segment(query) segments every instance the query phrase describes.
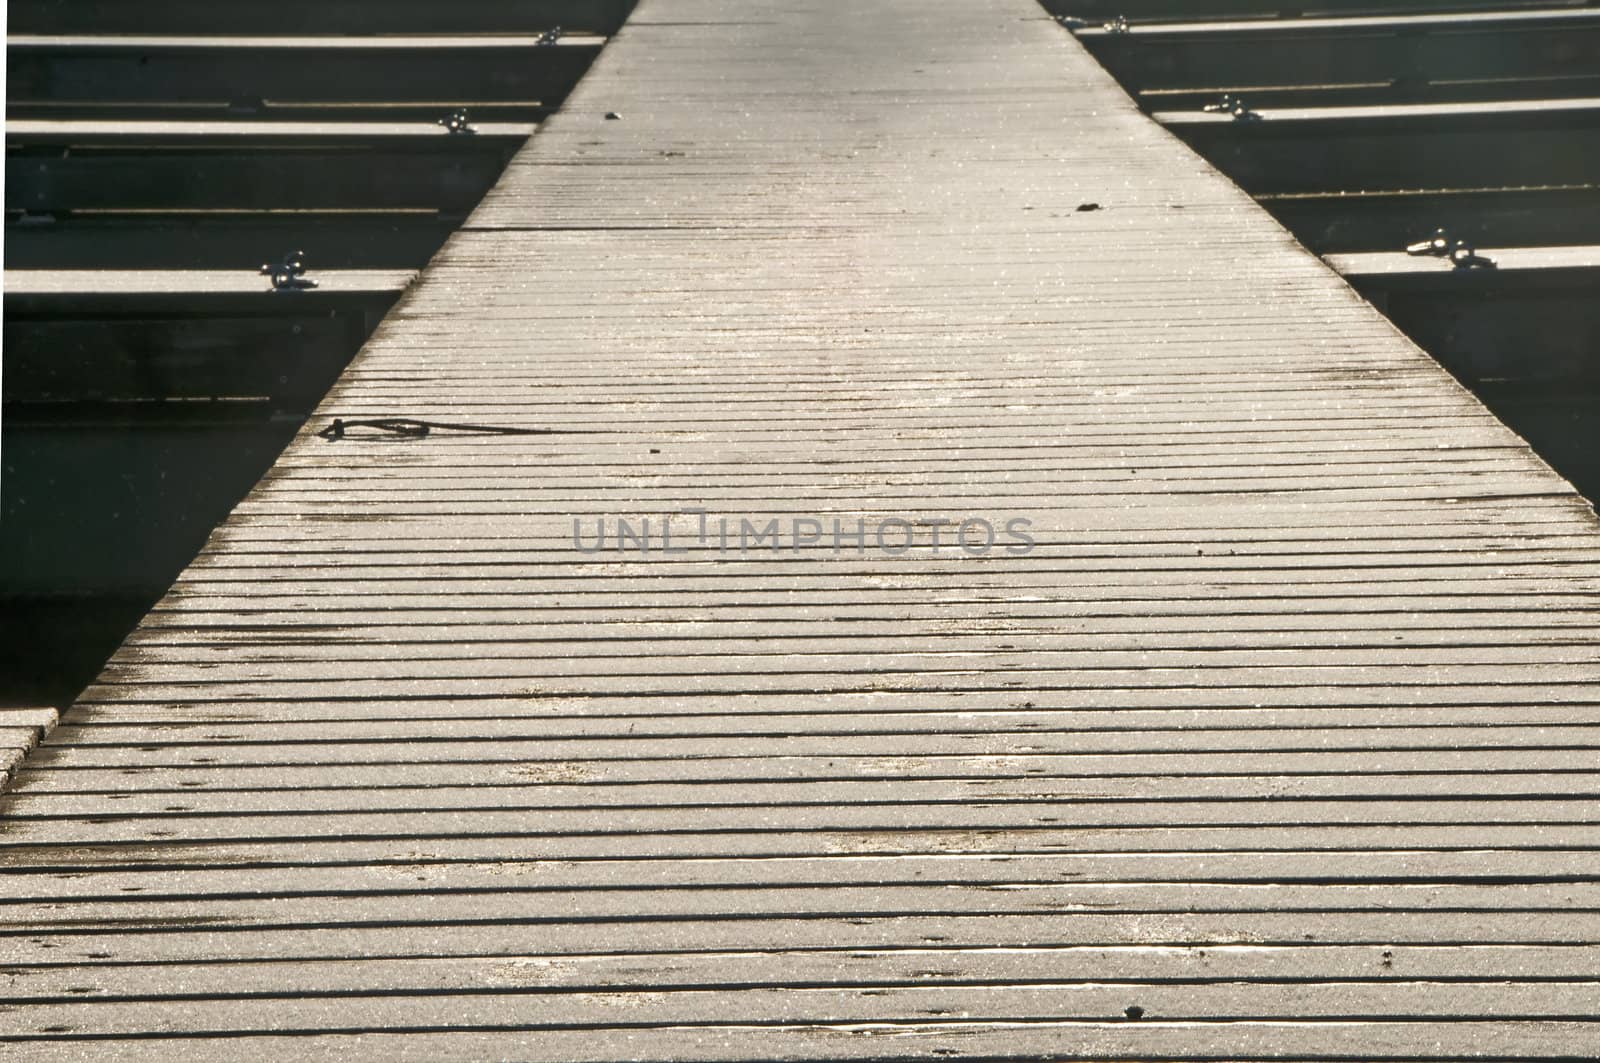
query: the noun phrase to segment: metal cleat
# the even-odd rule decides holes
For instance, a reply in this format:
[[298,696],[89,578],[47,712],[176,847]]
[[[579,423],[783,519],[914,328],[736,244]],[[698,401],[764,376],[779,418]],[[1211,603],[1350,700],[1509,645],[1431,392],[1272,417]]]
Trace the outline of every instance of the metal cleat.
[[1438,227],[1432,237],[1427,240],[1410,244],[1405,248],[1406,254],[1414,256],[1446,257],[1452,253],[1452,242],[1446,229]]
[[1454,268],[1458,270],[1489,269],[1497,268],[1496,263],[1491,259],[1477,254],[1473,245],[1464,240],[1455,240],[1452,245],[1449,252],[1449,256]]
[[1260,119],[1260,115],[1249,108],[1245,103],[1242,98],[1231,94],[1224,94],[1217,102],[1205,105],[1202,109],[1205,113],[1227,114],[1232,116],[1236,121],[1251,121]]
[[436,124],[442,126],[452,135],[469,135],[474,134],[478,131],[471,125],[467,110],[463,108],[451,112],[444,117],[438,120]]
[[303,276],[306,270],[303,251],[292,251],[285,255],[281,262],[275,264],[269,263],[261,265],[259,273],[270,276],[273,291],[297,291],[318,288],[318,283]]

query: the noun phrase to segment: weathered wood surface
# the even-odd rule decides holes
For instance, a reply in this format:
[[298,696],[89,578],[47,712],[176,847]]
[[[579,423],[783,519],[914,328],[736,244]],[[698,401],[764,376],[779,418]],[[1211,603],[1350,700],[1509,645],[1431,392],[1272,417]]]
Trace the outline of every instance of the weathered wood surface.
[[401,291],[417,276],[413,270],[330,270],[307,274],[316,278],[316,289],[286,293],[273,293],[270,278],[243,270],[17,270],[6,273],[6,293],[15,297],[126,297],[199,298],[211,295],[276,294],[283,300],[296,297],[314,298],[321,294],[384,293]]
[[[395,142],[414,149],[419,141],[451,140],[452,134],[437,122],[331,122],[251,120],[204,120],[176,121],[101,119],[50,120],[22,119],[6,122],[5,135],[9,142],[28,145],[123,146],[130,144],[172,144],[192,147],[204,143],[231,145],[337,142],[352,144]],[[506,138],[525,139],[537,131],[537,123],[471,122],[476,135],[487,139]],[[456,144],[467,143],[457,137]]]
[[[576,92],[392,313],[315,418],[18,776],[0,843],[0,1029],[27,1058],[713,1059],[1580,1058],[1600,1047],[1600,684],[1600,541],[1591,509],[1479,405],[1235,188],[1140,113],[1066,33],[1026,0],[929,6],[906,0],[645,0]],[[902,553],[815,542],[723,550],[680,515],[672,553],[659,542],[661,514],[699,506],[717,521],[910,521],[916,544]],[[573,519],[655,521],[656,550],[580,552]],[[1029,519],[1032,551],[963,551],[950,523]],[[333,417],[423,419],[477,430],[315,436]]]
[[[15,363],[56,364],[70,374],[79,361],[87,366],[106,354],[107,345],[148,365],[178,364],[205,346],[204,336],[272,331],[271,321],[302,318],[309,348],[333,326],[332,314],[380,316],[418,275],[414,270],[358,270],[310,269],[305,276],[318,286],[309,290],[274,290],[269,276],[260,273],[258,268],[177,270],[10,270],[5,277],[6,336]],[[172,335],[173,319],[194,321],[189,338]],[[308,353],[286,349],[285,361]],[[277,260],[294,245],[271,252]],[[27,370],[18,377],[19,384],[32,380]]]
[[[1121,16],[1137,23],[1176,20],[1256,19],[1388,16],[1445,12],[1451,14],[1476,11],[1509,11],[1523,9],[1581,8],[1592,5],[1593,0],[1044,0],[1044,8],[1064,18],[1111,19]],[[50,0],[28,0],[30,5]]]
[[4,787],[11,774],[23,761],[26,755],[58,722],[57,710],[46,708],[0,707],[0,788]]

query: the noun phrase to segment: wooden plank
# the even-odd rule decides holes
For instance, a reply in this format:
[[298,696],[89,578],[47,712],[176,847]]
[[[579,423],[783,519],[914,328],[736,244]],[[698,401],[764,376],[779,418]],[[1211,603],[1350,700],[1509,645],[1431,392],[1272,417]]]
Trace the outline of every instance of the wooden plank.
[[1385,18],[1413,14],[1482,12],[1490,17],[1509,11],[1589,7],[1589,0],[1044,0],[1043,6],[1054,14],[1093,20],[1108,20],[1123,16],[1140,21],[1212,21],[1225,18],[1286,19],[1337,17],[1366,17]]
[[[644,1030],[724,1023],[734,1027],[794,1026],[808,1022],[859,1023],[927,1022],[929,1016],[961,1015],[969,1022],[988,1018],[999,1023],[1048,1010],[1056,1021],[1114,1022],[1135,998],[1150,1020],[1174,1022],[1294,1021],[1309,1024],[1371,1020],[1400,1009],[1423,1020],[1450,1015],[1451,1005],[1433,985],[1392,980],[1383,984],[1287,986],[1174,986],[960,987],[917,986],[862,989],[790,989],[731,997],[719,989],[662,991],[607,989],[580,997],[596,1025],[629,1024]],[[191,1005],[180,1012],[160,1008],[153,1024],[142,1001],[129,1004],[86,1002],[35,1004],[11,1035],[36,1035],[67,1029],[102,1037],[140,1033],[270,1034],[285,1029],[325,1029],[347,1021],[349,1002],[333,996],[308,1000],[254,999],[246,1023],[235,1000]],[[404,1000],[378,994],[360,999],[360,1005],[383,1029],[415,1031],[514,1028],[534,1032],[570,1027],[574,1002],[568,994],[514,990],[495,995],[477,993],[424,995]],[[1511,992],[1454,984],[1450,996],[1484,1020],[1565,1019],[1582,1014],[1600,983],[1525,985]]]
[[1163,22],[1131,22],[1126,34],[1095,26],[1073,27],[1075,34],[1087,43],[1121,35],[1144,43],[1190,40],[1198,43],[1231,37],[1266,42],[1324,37],[1344,31],[1363,31],[1371,33],[1412,33],[1420,37],[1436,34],[1469,34],[1555,27],[1589,28],[1597,17],[1584,0],[1562,7],[1559,2],[1522,5],[1507,2],[1488,9],[1475,9],[1471,2],[1452,5],[1456,10],[1426,12],[1417,7],[1407,10],[1407,3],[1385,3],[1381,1],[1372,3],[1372,14],[1339,16],[1303,14],[1292,17],[1223,20],[1200,18]]
[[[1022,889],[1031,885],[1072,883],[1141,888],[1157,883],[1196,885],[1195,853],[1101,853],[1041,852],[1026,854],[963,853],[870,855],[841,853],[743,858],[707,857],[695,862],[650,860],[453,862],[432,857],[356,866],[311,862],[229,866],[86,866],[70,877],[30,869],[8,874],[6,882],[17,904],[120,898],[157,901],[201,894],[261,898],[280,895],[282,881],[291,871],[298,888],[327,896],[422,891],[593,888],[638,890],[707,887],[769,888],[778,883],[815,889],[910,884]],[[1206,854],[1203,883],[1251,886],[1264,904],[1276,899],[1265,887],[1277,885],[1329,886],[1358,884],[1386,887],[1489,885],[1513,879],[1521,883],[1571,884],[1584,881],[1584,857],[1578,853],[1508,849],[1485,852],[1433,851],[1216,851]],[[1461,969],[1471,969],[1480,955],[1459,948],[1454,955]],[[1257,978],[1280,976],[1284,972],[1268,968],[1254,972]],[[1571,954],[1593,958],[1593,949],[1570,949]],[[1349,976],[1348,971],[1320,972],[1330,978]],[[32,983],[22,982],[12,988],[28,993]]]
[[1433,278],[1435,288],[1447,277],[1455,284],[1492,282],[1501,287],[1539,278],[1540,285],[1594,283],[1595,271],[1600,269],[1600,247],[1580,245],[1485,248],[1481,256],[1490,260],[1494,267],[1460,268],[1447,257],[1420,256],[1396,252],[1330,255],[1325,259],[1333,268],[1354,282],[1398,286],[1412,278]]
[[326,121],[233,120],[152,121],[102,118],[94,119],[19,119],[7,122],[4,133],[9,144],[85,147],[102,146],[126,147],[129,143],[179,145],[191,148],[206,143],[249,145],[297,145],[331,141],[343,144],[389,144],[414,152],[424,150],[428,142],[446,142],[458,147],[474,146],[498,140],[511,140],[518,144],[537,131],[537,123],[472,122],[475,140],[452,134],[438,123]]
[[522,49],[545,46],[560,48],[595,48],[605,41],[592,35],[563,33],[559,38],[548,42],[541,35],[375,34],[342,36],[273,34],[256,36],[235,34],[210,36],[190,34],[151,35],[123,34],[36,35],[25,33],[8,35],[8,47],[22,51],[93,52],[147,54],[157,52],[242,54],[259,51],[274,52],[282,55],[402,52],[417,57],[455,50],[488,55],[508,49]]
[[[210,295],[273,294],[268,278],[247,270],[13,270],[6,272],[6,295],[20,300],[50,298],[77,299],[95,296],[168,298],[174,300],[203,298]],[[375,271],[359,270],[311,271],[306,275],[317,279],[317,289],[279,296],[284,300],[297,297],[310,302],[329,295],[395,293],[404,290],[415,278],[415,272],[399,270]]]
[[[1152,775],[1091,779],[1038,775],[1012,779],[922,780],[811,780],[791,782],[734,781],[663,784],[543,783],[519,797],[524,808],[622,807],[698,809],[717,806],[986,802],[995,803],[1034,799],[1110,802],[1137,800],[1352,800],[1384,796],[1399,787],[1416,798],[1475,798],[1491,794],[1504,798],[1595,797],[1595,785],[1578,772],[1473,774],[1464,773],[1347,779],[1330,775],[1281,776],[1269,781],[1229,776],[1198,779]],[[145,771],[147,790],[117,798],[118,816],[275,813],[295,810],[338,811],[381,800],[389,809],[445,810],[479,808],[508,796],[496,790],[519,785],[486,770],[473,780],[464,769],[453,786],[339,787],[330,778],[294,797],[277,789],[252,789],[249,769],[210,766],[204,771]],[[91,814],[107,801],[89,782],[78,782],[79,791],[17,793],[10,812],[17,817],[60,818]]]
[[[242,866],[263,869],[376,865],[389,868],[458,863],[492,864],[564,861],[590,866],[618,860],[693,865],[726,860],[788,861],[809,857],[887,858],[964,855],[1004,858],[1038,855],[1088,857],[1087,867],[1136,875],[1164,859],[1169,867],[1189,866],[1188,878],[1176,869],[1161,873],[1162,880],[1193,880],[1195,866],[1246,857],[1311,855],[1313,868],[1325,857],[1365,857],[1373,869],[1399,869],[1420,852],[1422,859],[1482,854],[1481,875],[1495,868],[1504,878],[1533,880],[1585,874],[1600,834],[1594,827],[1560,824],[1475,825],[1409,827],[1400,840],[1394,826],[1116,827],[1095,830],[1042,827],[1031,831],[952,829],[645,834],[430,836],[417,832],[402,838],[278,838],[189,841],[152,837],[102,845],[74,843],[15,846],[4,852],[9,871],[68,877],[91,869],[172,872]],[[60,947],[42,938],[33,943],[45,950]]]
[[[188,1059],[228,1061],[245,1054],[270,1058],[288,1055],[309,1060],[344,1060],[358,1054],[404,1063],[432,1061],[455,1052],[474,1058],[515,1058],[533,1063],[607,1063],[634,1058],[646,1049],[652,1058],[675,1061],[740,1061],[748,1058],[751,1036],[759,1035],[764,1053],[779,1060],[834,1058],[896,1063],[947,1058],[954,1051],[980,1058],[1052,1058],[1068,1046],[1077,1059],[1115,1061],[1131,1058],[1179,1058],[1194,1042],[1198,1030],[1194,1021],[1134,1023],[1113,1016],[1097,1021],[996,1022],[983,1020],[739,1026],[622,1027],[603,1030],[422,1031],[393,1033],[346,1028],[310,1039],[302,1032],[184,1038],[176,1044]],[[1260,1021],[1206,1024],[1202,1031],[1209,1040],[1225,1039],[1236,1055],[1255,1060],[1357,1057],[1370,1053],[1373,1042],[1419,1044],[1413,1059],[1449,1059],[1467,1056],[1522,1060],[1580,1058],[1592,1045],[1592,1027],[1582,1021],[1334,1022]],[[29,1054],[43,1062],[78,1059],[95,1039],[52,1038],[28,1042]],[[116,1041],[125,1059],[170,1059],[176,1043],[166,1039]]]
[[351,892],[322,895],[263,890],[246,897],[194,899],[126,893],[119,897],[77,898],[71,920],[59,919],[56,899],[20,901],[0,909],[0,933],[128,929],[136,933],[182,920],[193,930],[245,930],[278,925],[285,902],[293,902],[305,922],[331,927],[379,926],[404,904],[409,922],[421,925],[504,924],[651,923],[723,919],[730,923],[770,920],[952,916],[965,914],[970,896],[981,896],[988,917],[1069,915],[1088,911],[1101,916],[1210,916],[1235,913],[1242,919],[1313,913],[1333,918],[1405,913],[1418,915],[1484,913],[1514,917],[1543,912],[1566,912],[1578,927],[1593,928],[1595,892],[1579,884],[1276,884],[1268,891],[1255,884],[1167,883],[1103,884],[835,881],[814,884],[770,883],[732,886],[709,883],[681,889],[609,890],[588,886],[573,890],[502,884],[455,891],[416,883],[371,894]]
[[[238,721],[223,731],[184,718],[176,706],[152,706],[152,721],[89,725],[68,735],[76,742],[92,746],[241,744],[360,741],[373,719],[385,719],[399,736],[422,742],[567,740],[635,735],[665,739],[723,736],[861,735],[886,736],[917,732],[922,713],[861,710],[829,713],[823,718],[772,711],[752,714],[692,712],[656,715],[637,711],[608,713],[600,706],[590,706],[576,720],[551,716],[526,720],[488,716],[464,719],[422,720],[409,725],[397,715],[347,714],[341,720],[323,712],[301,722]],[[1199,732],[1209,741],[1241,740],[1258,732],[1326,730],[1375,742],[1381,732],[1412,742],[1449,733],[1464,741],[1480,735],[1498,735],[1510,742],[1520,742],[1518,735],[1536,729],[1544,742],[1581,741],[1586,732],[1584,710],[1527,707],[1512,725],[1504,722],[1503,707],[1386,709],[1375,707],[1269,712],[1229,709],[1153,712],[1128,711],[1129,722],[1121,724],[1107,712],[1060,712],[1027,708],[969,708],[949,714],[944,726],[949,733],[969,736],[983,734],[1123,735],[1129,732]]]
[[1487,749],[1212,752],[1202,764],[1189,753],[1144,753],[1137,756],[1021,753],[992,756],[785,757],[753,765],[734,757],[696,759],[473,759],[434,764],[401,757],[381,764],[295,765],[222,762],[217,758],[158,761],[147,758],[137,766],[99,767],[66,761],[46,747],[29,761],[38,771],[17,781],[17,794],[83,792],[105,794],[108,808],[134,799],[129,789],[162,793],[213,788],[225,791],[295,789],[299,790],[382,789],[399,783],[425,787],[478,786],[517,788],[557,784],[638,786],[668,783],[702,787],[745,786],[785,780],[833,782],[887,777],[961,784],[980,783],[996,774],[1052,785],[1077,778],[1085,788],[1111,784],[1103,780],[1165,778],[1187,781],[1215,778],[1236,786],[1239,779],[1261,774],[1290,781],[1303,778],[1322,781],[1364,770],[1377,786],[1388,786],[1390,777],[1434,773],[1482,778],[1497,788],[1512,785],[1497,777],[1570,772],[1571,750]]
[[[1574,799],[1504,801],[1477,798],[1463,801],[1391,802],[1234,801],[1173,807],[1164,803],[1074,804],[1069,812],[1053,801],[960,805],[857,807],[822,810],[804,807],[712,808],[697,811],[695,821],[709,834],[757,833],[768,829],[779,811],[790,832],[906,832],[937,819],[943,831],[1017,833],[1058,830],[1088,834],[1122,831],[1206,829],[1244,845],[1257,824],[1286,831],[1368,827],[1409,830],[1427,838],[1431,829],[1471,825],[1534,828],[1582,827],[1593,820],[1597,801]],[[673,809],[522,809],[510,803],[485,809],[390,812],[356,811],[264,817],[158,815],[145,821],[112,815],[68,822],[13,820],[2,848],[40,845],[95,846],[134,840],[165,840],[177,846],[242,841],[252,831],[287,841],[336,840],[352,836],[401,839],[418,835],[460,836],[474,831],[487,838],[535,831],[551,838],[630,835],[647,838],[670,832],[683,822],[683,812]]]
[[[241,963],[233,967],[239,993],[338,993],[407,989],[590,990],[714,986],[732,990],[784,980],[793,985],[940,986],[967,979],[1002,984],[1095,982],[1104,984],[1236,979],[1245,984],[1301,980],[1306,962],[1316,962],[1332,986],[1343,980],[1438,980],[1447,984],[1499,978],[1594,978],[1594,950],[1582,947],[1484,947],[1472,950],[1420,946],[1356,947],[1306,945],[1269,948],[1217,945],[1205,948],[1032,948],[988,951],[928,946],[920,949],[860,951],[728,952],[707,955],[563,956],[502,954],[474,957],[302,961],[292,966],[280,963]],[[214,974],[201,965],[136,967],[102,963],[10,967],[13,994],[20,999],[131,996],[153,999],[181,997],[194,979]]]
[[[105,958],[130,963],[216,963],[210,978],[223,980],[232,961],[303,955],[336,958],[414,955],[418,940],[426,940],[431,956],[479,955],[499,949],[513,954],[676,953],[767,950],[910,948],[959,943],[971,948],[1015,948],[1041,945],[1206,947],[1216,944],[1351,944],[1381,946],[1426,945],[1580,945],[1593,941],[1595,916],[1532,912],[1337,912],[1317,918],[1316,913],[1195,913],[1177,914],[1074,912],[1054,914],[859,914],[846,911],[806,916],[741,919],[636,919],[588,923],[541,919],[537,902],[529,905],[530,918],[491,923],[385,919],[366,924],[328,926],[277,922],[260,926],[231,926],[202,920],[188,933],[182,914],[157,927],[116,922],[32,934],[8,933],[3,939],[8,965]],[[1360,1019],[1395,1021],[1406,1013],[1393,1011]],[[1437,1024],[1448,1028],[1471,1015],[1459,1012]],[[216,983],[209,994],[226,998],[225,986]],[[977,891],[973,904],[982,904],[988,891]],[[603,1031],[614,1024],[601,1020],[592,1025]],[[326,1025],[307,1032],[337,1032]],[[778,984],[771,995],[786,996]]]
[[46,707],[19,707],[17,708],[0,708],[0,726],[33,729],[42,734],[54,728],[59,720],[57,710]]
[[[6,877],[18,903],[142,897],[152,900],[201,895],[275,896],[290,872],[300,889],[328,896],[390,892],[547,888],[685,889],[697,886],[769,888],[779,883],[816,889],[902,884],[959,884],[1000,888],[1064,882],[1110,886],[1211,883],[1249,885],[1267,903],[1272,885],[1492,885],[1503,882],[1566,884],[1585,881],[1584,854],[1576,851],[1499,848],[1482,851],[1441,849],[1361,850],[1357,848],[1229,850],[1109,853],[1041,848],[1033,852],[871,852],[861,841],[854,846],[799,854],[705,855],[696,860],[664,861],[648,857],[571,860],[535,858],[477,862],[428,852],[357,865],[312,859],[327,846],[309,843],[306,859],[259,863],[213,863],[89,862],[69,877],[50,864],[14,868]],[[1469,950],[1460,950],[1464,967],[1474,958]],[[1195,875],[1196,859],[1204,859],[1204,875]]]

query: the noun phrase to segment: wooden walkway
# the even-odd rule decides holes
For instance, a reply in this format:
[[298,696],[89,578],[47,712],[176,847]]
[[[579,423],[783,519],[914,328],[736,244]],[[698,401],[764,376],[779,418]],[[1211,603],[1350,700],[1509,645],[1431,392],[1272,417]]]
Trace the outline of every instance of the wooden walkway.
[[[546,1060],[1590,1058],[1600,1052],[1600,628],[1600,528],[1566,484],[1235,188],[1148,119],[1032,0],[644,0],[590,74],[388,318],[306,430],[14,780],[1,842],[0,1027],[6,1059]],[[599,522],[621,518],[653,540],[592,553]],[[426,436],[347,423],[368,417],[434,422]],[[783,539],[737,549],[744,521]]]

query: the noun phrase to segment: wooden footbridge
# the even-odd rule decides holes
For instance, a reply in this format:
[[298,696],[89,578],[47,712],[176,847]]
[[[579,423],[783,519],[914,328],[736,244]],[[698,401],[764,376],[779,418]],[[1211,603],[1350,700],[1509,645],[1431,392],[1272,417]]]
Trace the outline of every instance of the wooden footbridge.
[[1032,0],[642,0],[584,78],[397,304],[279,460],[12,780],[0,836],[0,1052],[6,1059],[1033,1060],[1584,1059],[1600,1055],[1600,530],[1588,503],[1237,186],[1145,114],[1073,36]]

